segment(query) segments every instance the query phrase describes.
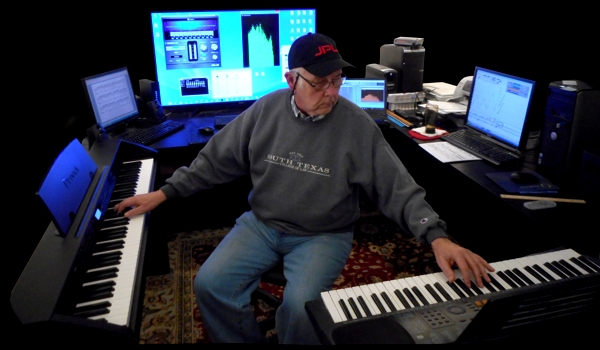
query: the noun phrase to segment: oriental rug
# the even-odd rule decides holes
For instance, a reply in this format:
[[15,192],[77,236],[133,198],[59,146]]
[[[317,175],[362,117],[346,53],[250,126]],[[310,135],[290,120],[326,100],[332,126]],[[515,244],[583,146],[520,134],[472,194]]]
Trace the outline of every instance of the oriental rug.
[[[147,277],[142,323],[140,333],[140,344],[172,344],[211,343],[210,338],[205,331],[202,320],[196,305],[193,290],[193,280],[196,272],[219,242],[230,231],[229,226],[224,228],[180,233],[169,238],[169,254],[171,274]],[[440,272],[430,247],[419,242],[410,234],[405,232],[395,223],[387,218],[378,211],[364,211],[356,225],[353,248],[343,271],[331,288],[338,289],[425,274]],[[274,310],[260,301],[254,311],[259,320],[268,316]],[[277,296],[282,296],[282,287],[262,283],[262,287],[268,289]],[[269,335],[273,335],[276,330],[272,330]]]

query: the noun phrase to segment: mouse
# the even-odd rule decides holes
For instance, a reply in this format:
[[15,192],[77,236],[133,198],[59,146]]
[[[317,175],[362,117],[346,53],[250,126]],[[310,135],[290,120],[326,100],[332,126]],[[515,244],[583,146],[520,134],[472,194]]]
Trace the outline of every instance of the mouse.
[[518,184],[534,184],[539,183],[539,178],[532,173],[531,173],[523,171],[515,171],[510,174],[510,180]]
[[209,135],[214,134],[214,128],[209,126],[206,126],[198,129],[199,133],[206,135]]

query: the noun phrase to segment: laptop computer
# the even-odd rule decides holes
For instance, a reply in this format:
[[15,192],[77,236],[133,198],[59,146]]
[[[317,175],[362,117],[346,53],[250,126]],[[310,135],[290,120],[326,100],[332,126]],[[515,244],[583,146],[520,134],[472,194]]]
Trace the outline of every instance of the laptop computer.
[[385,79],[369,78],[346,78],[345,83],[341,86],[339,94],[353,102],[360,107],[379,124],[384,124],[388,125],[386,100],[387,96],[386,82]]
[[535,85],[535,81],[503,73],[480,67],[475,67],[472,83],[469,102],[464,123],[466,127],[441,137],[441,139],[499,166],[521,160],[528,140],[527,125]]

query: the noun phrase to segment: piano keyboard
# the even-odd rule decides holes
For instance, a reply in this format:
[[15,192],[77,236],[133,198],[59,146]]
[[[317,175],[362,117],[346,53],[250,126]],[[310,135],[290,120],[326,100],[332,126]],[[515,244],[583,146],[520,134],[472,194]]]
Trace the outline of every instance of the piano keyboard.
[[92,249],[93,253],[90,260],[90,265],[84,277],[85,281],[78,296],[80,299],[75,307],[75,315],[91,319],[103,319],[113,324],[127,326],[129,322],[131,308],[140,251],[140,242],[145,224],[145,215],[139,215],[128,219],[124,218],[123,213],[117,215],[114,211],[114,205],[126,198],[136,194],[149,193],[154,159],[145,159],[140,161],[124,162],[116,182],[108,207],[97,234],[98,239]]
[[338,323],[411,309],[412,308],[455,300],[465,299],[478,295],[491,294],[547,282],[564,280],[578,276],[600,273],[600,268],[598,264],[570,249],[562,250],[491,263],[496,271],[489,273],[492,283],[485,283],[484,288],[478,288],[472,281],[472,288],[467,288],[459,270],[454,271],[457,277],[455,283],[450,283],[442,272],[436,273],[322,292],[321,298],[334,323]]

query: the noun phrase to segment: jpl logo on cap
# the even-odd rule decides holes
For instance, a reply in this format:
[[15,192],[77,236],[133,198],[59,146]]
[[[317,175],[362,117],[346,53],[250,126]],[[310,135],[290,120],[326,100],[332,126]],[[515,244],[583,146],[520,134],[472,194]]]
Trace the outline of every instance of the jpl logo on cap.
[[326,54],[328,51],[337,52],[339,51],[332,46],[334,45],[328,44],[326,45],[319,46],[319,50],[315,55],[315,57],[324,54]]

